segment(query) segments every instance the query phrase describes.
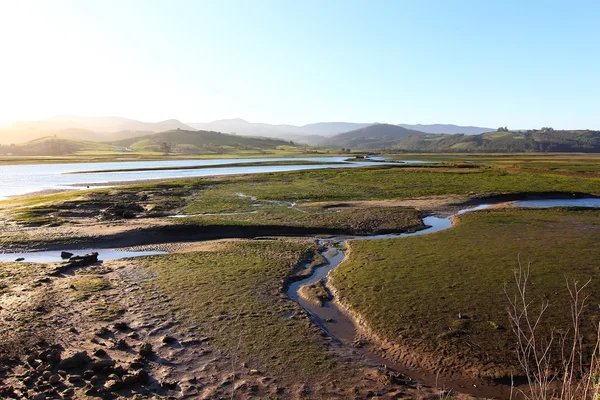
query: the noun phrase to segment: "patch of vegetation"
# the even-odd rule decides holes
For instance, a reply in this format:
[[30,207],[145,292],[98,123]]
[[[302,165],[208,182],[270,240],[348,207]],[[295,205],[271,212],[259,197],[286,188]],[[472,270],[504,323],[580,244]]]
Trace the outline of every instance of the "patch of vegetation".
[[118,304],[94,304],[89,312],[89,316],[93,319],[99,321],[104,321],[108,322],[113,321],[121,317],[125,312],[125,308]]
[[72,289],[75,290],[73,294],[76,300],[83,300],[87,299],[93,295],[105,290],[110,286],[106,279],[98,275],[79,275],[79,276],[71,280]]
[[178,317],[199,329],[205,335],[211,338],[211,347],[222,349],[230,353],[236,363],[246,362],[251,366],[267,374],[283,377],[293,382],[307,381],[316,376],[323,377],[330,373],[333,362],[325,350],[318,344],[320,331],[306,318],[298,314],[295,304],[281,295],[280,283],[295,266],[318,249],[312,240],[282,240],[263,241],[236,241],[214,251],[174,254],[148,258],[143,265],[157,277],[150,284],[173,299],[168,304],[176,310]]
[[519,261],[532,266],[531,286],[528,290],[531,299],[548,300],[551,304],[541,330],[547,334],[553,328],[562,329],[570,325],[569,297],[565,285],[565,277],[585,282],[592,277],[589,289],[591,307],[583,334],[592,338],[594,344],[600,300],[600,248],[596,245],[600,234],[600,211],[564,209],[537,210],[527,209],[491,209],[462,215],[454,228],[428,235],[398,239],[351,242],[351,252],[348,259],[332,273],[331,283],[338,289],[342,299],[363,316],[373,329],[387,339],[413,348],[416,352],[425,351],[442,359],[444,365],[476,368],[482,375],[499,376],[516,370],[515,339],[509,327],[505,285],[512,294],[510,285],[514,283],[513,272]]

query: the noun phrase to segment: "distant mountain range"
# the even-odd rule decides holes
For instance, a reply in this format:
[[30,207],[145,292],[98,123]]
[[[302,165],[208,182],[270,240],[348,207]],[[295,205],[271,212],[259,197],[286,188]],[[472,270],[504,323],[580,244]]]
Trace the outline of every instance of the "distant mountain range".
[[[39,121],[24,121],[11,124],[0,129],[0,143],[21,143],[47,136],[56,136],[79,140],[112,141],[177,129],[184,130],[194,130],[215,131],[225,133],[234,133],[238,135],[277,138],[312,145],[322,145],[330,142],[329,138],[340,133],[347,132],[368,127],[373,123],[328,122],[317,123],[300,126],[292,125],[276,125],[260,123],[251,123],[242,119],[231,119],[221,120],[205,123],[183,123],[174,119],[153,123],[145,122],[119,117],[94,117],[58,116]],[[444,133],[449,134],[456,133],[475,134],[491,131],[491,128],[450,125],[413,125],[401,124],[400,127],[427,133]]]
[[[259,123],[251,123],[242,119],[228,119],[205,123],[187,123],[196,129],[213,130],[228,133],[234,133],[242,135],[255,135],[269,137],[276,137],[288,140],[293,140],[311,145],[321,145],[330,141],[327,139],[340,133],[357,130],[373,125],[385,125],[387,124],[367,123],[329,122],[315,123],[301,126],[289,125],[275,125]],[[446,124],[418,125],[400,124],[396,126],[411,130],[417,130],[424,133],[449,134],[462,133],[470,135],[483,133],[495,130],[490,128],[467,126],[462,126]]]

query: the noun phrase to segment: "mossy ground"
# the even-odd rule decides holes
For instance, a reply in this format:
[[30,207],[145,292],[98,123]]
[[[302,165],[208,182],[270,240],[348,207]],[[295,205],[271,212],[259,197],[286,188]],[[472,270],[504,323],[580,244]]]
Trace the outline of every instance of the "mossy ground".
[[183,321],[192,326],[198,326],[203,333],[212,338],[211,344],[232,354],[238,362],[247,362],[255,368],[268,374],[302,382],[318,376],[320,380],[330,372],[334,362],[318,342],[319,332],[306,318],[299,314],[297,306],[280,292],[281,282],[297,264],[318,249],[312,240],[236,241],[214,251],[177,254],[153,257],[143,264],[156,278],[152,281],[153,285],[172,299],[169,304]]
[[570,305],[564,279],[576,279],[582,284],[589,279],[590,309],[584,329],[585,335],[593,340],[600,301],[600,249],[597,244],[600,233],[600,211],[564,209],[541,210],[521,209],[494,209],[462,215],[454,228],[429,235],[397,239],[351,242],[350,257],[332,275],[332,283],[338,290],[344,301],[361,314],[376,332],[396,343],[411,346],[417,351],[424,350],[444,358],[449,365],[503,366],[505,372],[515,365],[515,340],[508,319],[506,289],[510,295],[515,292],[513,272],[520,261],[524,267],[531,263],[532,281],[528,289],[531,301],[537,304],[544,300],[551,301],[548,313],[542,324],[542,331],[548,334],[552,328],[564,333],[569,327]]

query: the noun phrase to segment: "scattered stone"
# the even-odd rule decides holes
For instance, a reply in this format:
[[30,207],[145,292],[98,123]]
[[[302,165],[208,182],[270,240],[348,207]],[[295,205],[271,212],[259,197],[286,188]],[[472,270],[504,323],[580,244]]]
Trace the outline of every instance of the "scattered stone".
[[150,358],[152,356],[153,352],[152,346],[150,343],[146,342],[144,342],[140,347],[139,353],[142,357],[146,358]]
[[74,267],[80,267],[92,265],[98,263],[98,256],[99,256],[98,252],[94,252],[81,256],[74,256],[70,258],[67,264],[67,268]]
[[139,334],[137,332],[133,332],[128,335],[128,338],[136,340],[139,339]]
[[43,379],[47,381],[49,380],[52,375],[53,374],[49,371],[44,371],[42,375]]
[[97,360],[91,363],[90,368],[91,370],[96,371],[100,371],[104,369],[105,368],[110,368],[114,367],[116,363],[115,360],[111,359],[100,359],[102,360]]
[[98,376],[95,375],[90,378],[90,384],[95,385],[99,384],[98,383],[98,379],[99,380]]
[[96,336],[103,336],[109,333],[110,332],[107,327],[103,326],[99,328],[95,331]]
[[135,361],[131,363],[129,367],[133,370],[138,370],[144,367],[142,363],[138,361]]
[[77,383],[82,381],[82,377],[79,375],[70,375],[68,379],[69,382],[72,383]]
[[129,386],[134,384],[137,382],[138,378],[136,375],[132,375],[128,374],[122,377],[122,381],[125,386]]
[[138,382],[142,383],[143,384],[148,382],[150,378],[150,377],[147,371],[143,369],[140,369],[140,370],[136,372],[136,374]]
[[113,373],[114,374],[110,374],[108,377],[109,380],[121,381],[121,379],[117,374]]
[[169,390],[175,390],[177,387],[178,382],[176,381],[163,380],[162,382],[161,380],[161,387],[162,387]]
[[49,377],[48,381],[50,384],[54,384],[58,383],[60,379],[58,375],[54,375],[54,374]]
[[58,370],[57,372],[59,376],[64,377],[67,375],[67,372],[63,370]]
[[76,353],[71,356],[64,359],[58,363],[58,369],[68,370],[78,368],[92,361],[86,351]]
[[25,258],[21,257],[18,258],[14,261],[16,262],[20,262],[25,260]]
[[47,394],[41,393],[38,394],[33,397],[33,400],[46,400],[47,396],[45,395]]
[[260,372],[256,369],[252,369],[249,371],[250,375],[258,375],[259,373]]
[[74,254],[69,252],[63,251],[61,253],[61,258],[64,259],[70,259]]
[[97,349],[94,351],[94,355],[98,357],[102,357],[107,356],[107,354],[105,350],[103,349]]
[[116,323],[115,322],[114,327],[115,329],[121,331],[125,331],[130,329],[127,323],[121,321]]
[[175,337],[167,335],[162,338],[162,343],[166,344],[170,344],[178,342],[177,341],[177,339]]
[[130,346],[129,345],[124,339],[120,339],[115,343],[114,348],[115,348],[122,351],[128,350]]
[[89,380],[95,375],[95,372],[92,370],[86,370],[85,372],[84,370],[83,377],[84,379]]

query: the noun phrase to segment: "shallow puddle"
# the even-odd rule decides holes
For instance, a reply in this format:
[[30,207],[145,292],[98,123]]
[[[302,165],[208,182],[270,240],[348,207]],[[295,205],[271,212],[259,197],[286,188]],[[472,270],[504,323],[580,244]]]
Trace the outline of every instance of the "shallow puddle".
[[61,251],[65,251],[77,255],[82,256],[89,253],[98,252],[99,254],[98,260],[111,260],[134,257],[146,256],[153,255],[166,254],[166,252],[160,251],[128,251],[112,249],[84,249],[82,250],[60,250],[32,252],[12,253],[8,253],[0,254],[0,262],[12,262],[22,258],[24,262],[32,262],[36,263],[51,262],[65,262],[69,260],[61,258]]

